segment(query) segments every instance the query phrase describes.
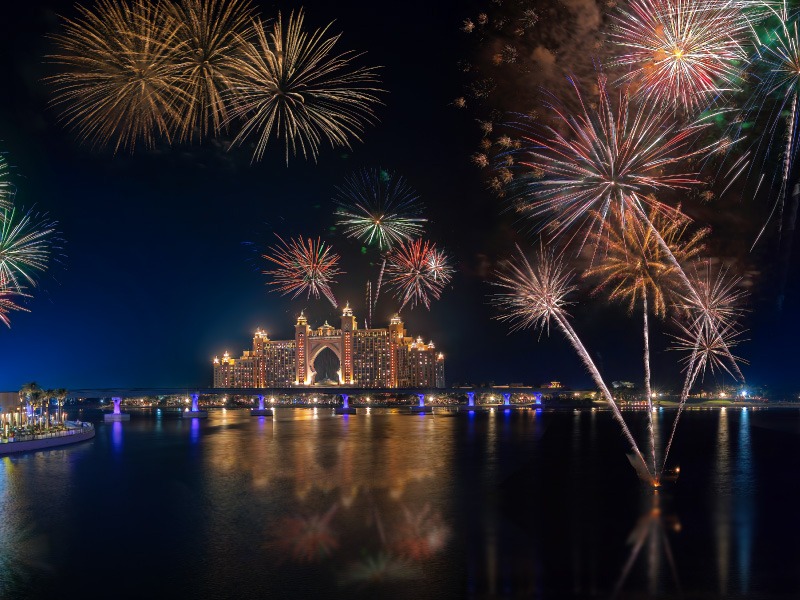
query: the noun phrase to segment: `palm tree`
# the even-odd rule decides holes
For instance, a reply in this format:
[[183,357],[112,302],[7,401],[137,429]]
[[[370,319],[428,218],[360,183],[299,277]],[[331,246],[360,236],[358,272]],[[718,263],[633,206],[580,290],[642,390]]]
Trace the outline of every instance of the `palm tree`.
[[54,394],[57,401],[57,420],[59,424],[62,422],[63,416],[63,408],[65,400],[68,395],[68,390],[64,388],[58,388],[54,390]]
[[[585,272],[585,277],[600,278],[595,293],[610,289],[609,300],[626,302],[631,315],[641,301],[643,320],[645,389],[648,405],[648,430],[653,467],[655,473],[655,446],[652,421],[652,402],[649,337],[649,315],[651,311],[657,317],[664,319],[672,299],[683,290],[678,266],[697,257],[704,248],[704,239],[708,233],[707,229],[690,230],[691,220],[678,210],[667,214],[653,210],[648,214],[649,224],[630,211],[622,212],[615,208],[610,222],[615,225],[591,236],[591,240],[600,256],[600,261]],[[665,252],[661,240],[666,244],[676,261]]]
[[38,384],[33,381],[22,386],[19,391],[20,401],[26,403],[26,414],[27,418],[32,417],[34,402],[38,400],[41,390]]

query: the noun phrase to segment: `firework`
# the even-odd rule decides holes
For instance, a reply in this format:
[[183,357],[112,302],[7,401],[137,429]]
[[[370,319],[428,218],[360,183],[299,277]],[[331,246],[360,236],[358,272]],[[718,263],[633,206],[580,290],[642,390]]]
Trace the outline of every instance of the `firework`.
[[731,276],[728,269],[724,267],[712,269],[710,261],[706,260],[696,264],[692,276],[692,288],[695,293],[681,296],[678,306],[688,314],[693,327],[700,321],[709,324],[713,327],[727,327],[739,320],[743,315],[742,303],[747,294],[741,288],[742,278],[738,276]]
[[395,289],[397,298],[401,301],[400,311],[410,302],[413,309],[419,302],[429,309],[431,300],[438,300],[444,288],[452,278],[453,269],[449,266],[447,256],[433,244],[428,241],[418,239],[407,242],[403,242],[394,249],[388,256],[388,261],[386,269],[389,279],[388,284]]
[[682,287],[677,267],[665,254],[657,238],[657,233],[680,264],[693,259],[703,248],[702,242],[708,231],[701,229],[691,235],[687,235],[689,219],[679,214],[667,219],[660,213],[653,211],[649,214],[650,227],[632,214],[623,216],[614,208],[612,218],[615,224],[600,235],[595,234],[592,240],[603,253],[599,263],[586,271],[585,276],[601,278],[597,290],[611,288],[610,299],[627,301],[629,313],[633,311],[639,299],[642,303],[645,383],[644,389],[648,404],[648,431],[653,472],[656,473],[655,441],[652,419],[649,316],[650,306],[657,317],[665,317],[668,300],[680,293]]
[[6,161],[0,154],[0,209],[9,208],[11,204],[11,200],[12,191],[10,182],[8,178],[9,174],[9,169]]
[[551,105],[556,123],[533,131],[523,137],[526,146],[515,152],[520,157],[516,162],[530,170],[518,180],[518,197],[528,215],[535,218],[550,217],[547,221],[556,236],[588,219],[599,229],[603,229],[612,206],[616,206],[620,213],[630,212],[643,219],[645,207],[671,215],[675,211],[650,194],[665,189],[686,188],[700,183],[695,173],[672,173],[672,168],[692,157],[702,156],[718,148],[718,143],[692,149],[692,144],[707,125],[698,123],[678,127],[669,109],[650,103],[631,104],[627,93],[621,94],[618,108],[614,111],[603,76],[598,79],[599,103],[594,110],[583,98],[577,84],[573,86],[582,107],[581,112],[574,114],[554,101]]
[[729,277],[726,269],[712,270],[707,260],[702,269],[695,269],[693,286],[697,293],[687,298],[682,306],[689,316],[688,325],[677,322],[679,333],[673,337],[675,341],[674,349],[686,351],[690,354],[684,360],[686,373],[677,412],[666,448],[661,471],[664,471],[677,426],[689,394],[698,376],[705,374],[706,369],[724,371],[736,379],[745,381],[737,363],[747,362],[732,354],[729,349],[740,342],[738,322],[744,312],[740,305],[746,294],[737,289],[742,278]]
[[128,148],[131,152],[139,142],[151,148],[159,136],[170,141],[178,124],[186,113],[191,100],[181,85],[180,60],[185,48],[178,38],[181,26],[165,7],[164,3],[145,0],[99,0],[94,11],[77,5],[80,15],[76,20],[64,19],[64,32],[53,37],[59,52],[47,58],[62,68],[62,72],[47,79],[55,90],[54,105],[61,110],[61,118],[84,141],[99,147]]
[[565,298],[577,288],[572,283],[572,274],[564,269],[563,264],[559,261],[551,260],[546,256],[535,263],[535,270],[519,248],[518,260],[507,262],[504,270],[498,273],[496,285],[510,293],[496,295],[496,304],[501,313],[498,319],[511,322],[511,331],[527,329],[531,327],[549,331],[551,319],[556,314],[566,315],[566,307],[570,304]]
[[426,219],[421,216],[422,208],[417,194],[404,178],[380,169],[365,169],[348,177],[342,187],[338,188],[336,218],[339,225],[343,227],[346,235],[360,240],[367,245],[376,245],[380,251],[388,251],[396,244],[422,234]]
[[36,273],[46,270],[51,257],[53,243],[56,235],[55,222],[29,211],[25,212],[13,208],[0,210],[0,275],[1,289],[22,293],[25,285],[36,286]]
[[233,143],[240,144],[253,134],[256,138],[253,160],[261,160],[272,135],[284,140],[286,162],[300,151],[305,158],[317,159],[320,144],[326,140],[334,147],[350,147],[350,139],[359,140],[365,125],[375,121],[372,105],[378,104],[377,69],[370,67],[355,68],[350,64],[358,55],[350,51],[333,54],[340,35],[326,37],[331,24],[310,34],[303,29],[304,12],[291,13],[286,24],[280,14],[272,26],[256,20],[249,35],[253,40],[244,43],[237,58],[233,86],[235,103],[231,116],[244,118],[244,123]]
[[725,0],[632,0],[616,16],[610,37],[627,52],[616,58],[613,63],[631,68],[626,80],[631,82],[648,102],[666,103],[692,113],[708,104],[709,100],[723,92],[732,90],[747,57],[745,47],[749,31],[749,24],[743,12],[742,3]]
[[17,291],[6,288],[3,281],[0,278],[0,322],[10,328],[10,320],[9,313],[13,311],[22,311],[29,312],[27,309],[16,303],[16,298],[21,297],[28,297],[27,295]]
[[[421,215],[422,208],[417,194],[404,178],[380,169],[365,169],[348,177],[342,187],[338,188],[336,217],[339,225],[343,227],[346,235],[360,240],[367,245],[376,245],[381,252],[388,252],[396,244],[422,234],[426,220]],[[375,289],[374,297],[370,297],[368,322],[372,321],[372,313],[377,304],[382,287],[387,258],[384,254]]]
[[586,271],[583,276],[600,279],[597,291],[609,289],[609,299],[625,302],[630,313],[639,302],[651,306],[655,316],[664,317],[669,303],[682,289],[676,267],[663,251],[655,233],[659,234],[671,251],[679,264],[685,264],[696,257],[704,248],[703,241],[708,233],[707,228],[689,232],[690,220],[678,211],[669,218],[653,209],[648,215],[652,228],[644,223],[633,214],[629,213],[624,217],[614,208],[610,219],[614,224],[601,234],[593,234],[591,239],[600,253],[598,263]]
[[179,123],[179,133],[183,139],[190,137],[195,128],[201,138],[210,132],[218,133],[229,119],[225,97],[231,86],[230,80],[234,64],[232,57],[237,53],[244,40],[244,34],[253,15],[253,10],[250,0],[183,0],[178,4],[172,5],[176,21],[181,25],[174,42],[181,50],[179,62],[180,72],[180,87],[185,97],[191,100]]
[[495,304],[500,311],[498,319],[512,322],[512,330],[534,327],[549,331],[550,323],[554,321],[576,351],[601,392],[630,445],[635,458],[632,463],[637,472],[647,480],[653,480],[655,473],[651,473],[607,386],[582,342],[569,322],[566,310],[568,294],[576,288],[571,284],[573,273],[565,270],[562,262],[548,254],[540,254],[533,267],[519,247],[515,259],[507,262],[504,269],[498,273],[495,285],[504,292],[494,296]]
[[275,264],[275,268],[264,270],[264,274],[273,277],[269,283],[283,294],[292,294],[293,299],[305,292],[307,298],[313,297],[317,299],[323,294],[335,308],[338,304],[329,286],[341,272],[337,265],[340,257],[332,251],[331,247],[320,240],[304,239],[302,236],[287,242],[275,234],[280,243],[270,248],[268,254],[262,255],[265,259]]

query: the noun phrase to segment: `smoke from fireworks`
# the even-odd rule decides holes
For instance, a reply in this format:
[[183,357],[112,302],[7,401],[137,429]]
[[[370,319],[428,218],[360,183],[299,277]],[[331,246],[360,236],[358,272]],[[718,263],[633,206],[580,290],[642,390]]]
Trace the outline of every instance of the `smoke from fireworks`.
[[703,108],[716,96],[735,87],[735,82],[747,57],[745,47],[749,30],[742,3],[725,0],[631,0],[615,16],[615,23],[611,30],[611,39],[623,48],[625,53],[612,58],[613,63],[631,68],[624,80],[631,82],[647,102],[666,103],[690,113]]
[[177,124],[186,112],[191,99],[180,85],[179,61],[183,48],[178,37],[181,27],[177,20],[165,9],[165,5],[144,0],[99,0],[94,9],[77,6],[80,17],[73,19],[64,19],[64,32],[53,37],[59,51],[48,58],[62,68],[62,72],[47,79],[55,89],[53,104],[61,110],[61,118],[82,140],[99,147],[125,148],[132,151],[139,142],[151,148],[159,136],[171,141]]
[[421,215],[422,208],[417,193],[403,177],[378,169],[365,169],[348,177],[343,186],[337,189],[337,208],[335,213],[338,224],[343,227],[346,235],[358,239],[367,245],[376,245],[381,252],[390,250],[394,245],[422,234],[426,220]]
[[317,159],[321,142],[326,141],[333,147],[350,147],[351,138],[359,141],[365,125],[375,121],[373,106],[379,103],[377,69],[370,67],[353,67],[350,62],[358,56],[351,51],[333,54],[341,34],[326,38],[330,25],[310,33],[303,29],[304,14],[302,9],[296,13],[292,12],[285,24],[280,13],[274,25],[255,20],[249,36],[255,40],[245,42],[235,60],[236,67],[233,82],[235,105],[231,112],[233,117],[242,117],[245,122],[233,142],[240,144],[253,135],[256,139],[253,160],[261,160],[271,137],[283,138],[286,162],[299,151],[306,158]]
[[317,300],[322,294],[336,307],[337,301],[330,287],[341,272],[337,265],[340,257],[332,251],[331,247],[320,240],[305,239],[301,236],[287,242],[275,234],[280,243],[270,248],[263,258],[275,264],[275,268],[264,270],[264,274],[273,278],[268,284],[273,286],[283,294],[292,294],[293,299],[305,292],[307,298],[313,297]]
[[399,244],[389,255],[386,270],[389,278],[388,283],[396,291],[396,296],[401,302],[400,311],[410,302],[412,307],[422,303],[429,310],[431,300],[438,300],[444,288],[452,278],[453,269],[449,266],[447,256],[432,243],[421,239],[417,239]]

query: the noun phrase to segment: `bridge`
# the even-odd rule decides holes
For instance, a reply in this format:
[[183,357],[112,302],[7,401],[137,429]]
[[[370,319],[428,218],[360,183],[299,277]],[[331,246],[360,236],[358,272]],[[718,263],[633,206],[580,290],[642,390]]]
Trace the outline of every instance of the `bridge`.
[[485,394],[493,395],[514,394],[541,395],[564,394],[579,394],[594,393],[594,390],[569,390],[561,388],[548,388],[493,386],[488,387],[472,386],[441,388],[401,388],[355,387],[335,385],[337,386],[304,386],[249,388],[208,388],[194,387],[172,388],[90,388],[69,390],[68,398],[75,399],[119,397],[117,398],[138,398],[146,396],[225,396],[229,395],[248,396],[307,395],[339,395],[358,396],[386,394],[416,396],[422,394],[426,396],[433,395],[459,395],[463,396]]
[[[74,389],[69,391],[68,398],[77,399],[98,398],[112,398],[114,403],[113,413],[105,416],[107,420],[124,420],[130,417],[119,410],[122,399],[161,396],[178,396],[191,397],[191,408],[184,412],[185,417],[204,417],[208,414],[199,408],[199,396],[251,396],[258,399],[258,407],[252,410],[252,414],[258,416],[272,416],[272,409],[265,407],[264,398],[280,395],[331,395],[341,397],[342,404],[335,409],[338,414],[355,414],[356,410],[348,404],[350,396],[373,396],[377,395],[416,396],[419,403],[410,407],[411,413],[432,413],[432,406],[425,403],[425,398],[432,396],[464,396],[467,400],[466,405],[460,405],[459,410],[474,410],[479,408],[475,401],[475,395],[488,395],[503,397],[502,407],[527,406],[542,407],[542,395],[561,394],[585,395],[594,391],[578,391],[559,388],[546,388],[495,386],[472,386],[441,388],[391,388],[336,386],[292,386],[290,387],[238,388],[118,388]],[[511,405],[512,394],[525,394],[533,397],[533,402],[522,405]]]

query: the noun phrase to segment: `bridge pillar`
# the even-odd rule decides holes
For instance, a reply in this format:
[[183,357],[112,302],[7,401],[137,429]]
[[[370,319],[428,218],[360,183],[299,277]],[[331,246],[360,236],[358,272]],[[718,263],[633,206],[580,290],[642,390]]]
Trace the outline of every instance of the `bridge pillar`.
[[487,409],[483,407],[476,406],[475,401],[475,391],[471,391],[466,393],[467,399],[467,405],[461,405],[457,408],[459,412],[471,412],[473,413],[479,410],[484,411]]
[[258,408],[250,409],[251,416],[273,416],[273,408],[265,408],[264,401],[264,395],[258,394]]
[[433,414],[432,406],[425,405],[424,401],[425,395],[421,393],[417,394],[419,402],[417,406],[411,406],[409,411],[413,414]]
[[534,403],[530,406],[533,408],[539,408],[543,407],[542,396],[543,395],[539,392],[533,394],[534,398]]
[[191,405],[191,409],[183,412],[181,416],[184,418],[206,418],[209,412],[200,410],[198,405],[199,395],[198,393],[192,393],[191,396],[192,400]]
[[503,405],[506,406],[510,406],[511,403],[510,402],[511,394],[509,393],[504,393],[503,396],[504,402],[503,400]]
[[112,399],[114,407],[112,413],[106,413],[104,416],[104,421],[107,422],[122,421],[126,421],[130,420],[130,414],[122,413],[120,409],[121,397],[114,397]]
[[335,406],[335,414],[342,414],[347,415],[352,414],[356,414],[356,409],[349,406],[349,394],[340,394],[343,402],[343,406]]

